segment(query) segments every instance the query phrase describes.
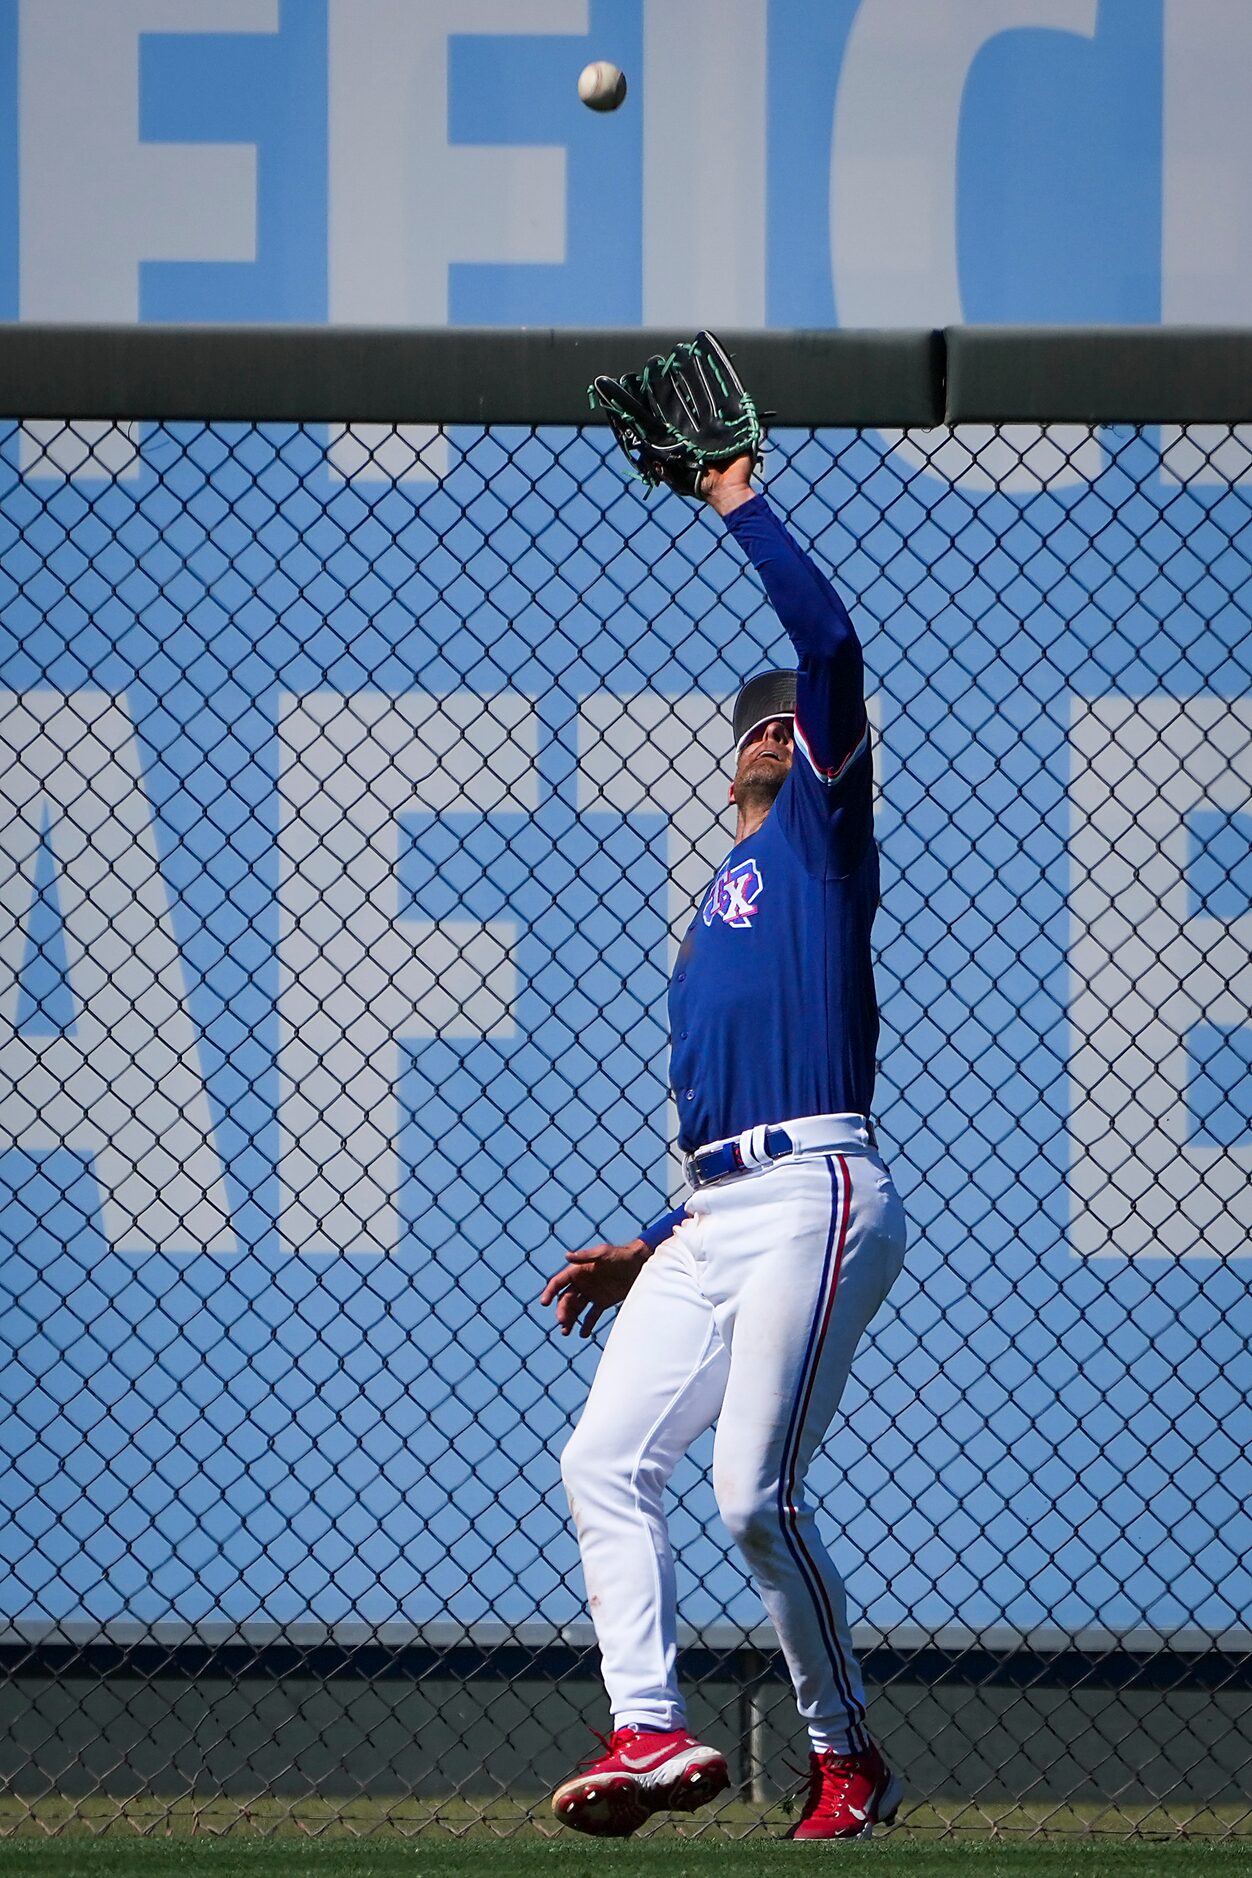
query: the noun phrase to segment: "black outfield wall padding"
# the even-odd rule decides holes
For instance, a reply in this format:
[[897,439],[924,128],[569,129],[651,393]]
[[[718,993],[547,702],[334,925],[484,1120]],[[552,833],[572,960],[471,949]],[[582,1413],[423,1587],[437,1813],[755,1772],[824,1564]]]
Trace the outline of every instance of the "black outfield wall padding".
[[[686,335],[665,329],[378,329],[310,327],[86,327],[15,324],[0,328],[0,407],[13,417],[559,425],[604,423],[603,414],[590,410],[585,387],[598,371],[632,369]],[[949,329],[758,331],[721,333],[759,403],[778,425],[920,427],[959,422],[1252,421],[1252,331],[1226,329],[955,327]]]

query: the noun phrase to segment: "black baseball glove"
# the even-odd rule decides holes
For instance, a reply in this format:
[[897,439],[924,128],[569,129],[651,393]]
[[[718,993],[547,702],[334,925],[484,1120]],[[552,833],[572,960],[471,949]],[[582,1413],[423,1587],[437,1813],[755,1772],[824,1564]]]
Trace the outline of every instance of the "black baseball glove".
[[664,483],[685,495],[698,498],[706,468],[723,466],[745,454],[758,457],[762,443],[762,425],[755,403],[740,380],[725,350],[713,335],[704,330],[666,355],[653,356],[639,373],[616,378],[599,375],[588,390],[593,410],[598,402],[608,414],[616,439],[641,479],[651,486]]

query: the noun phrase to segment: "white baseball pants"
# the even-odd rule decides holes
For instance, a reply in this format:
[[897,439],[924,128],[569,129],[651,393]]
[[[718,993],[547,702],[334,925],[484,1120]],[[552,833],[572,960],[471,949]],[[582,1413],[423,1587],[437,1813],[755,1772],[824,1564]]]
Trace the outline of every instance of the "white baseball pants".
[[673,1729],[686,1725],[676,1677],[675,1574],[662,1500],[672,1469],[693,1440],[716,1421],[713,1482],[720,1512],[759,1590],[790,1670],[799,1710],[816,1745],[852,1752],[868,1744],[862,1682],[851,1644],[843,1585],[821,1541],[803,1491],[807,1468],[836,1411],[859,1339],[900,1271],[906,1241],[903,1208],[878,1153],[860,1150],[798,1156],[696,1191],[687,1203],[689,1216],[651,1257],[616,1316],[582,1417],[561,1458],[614,1724]]

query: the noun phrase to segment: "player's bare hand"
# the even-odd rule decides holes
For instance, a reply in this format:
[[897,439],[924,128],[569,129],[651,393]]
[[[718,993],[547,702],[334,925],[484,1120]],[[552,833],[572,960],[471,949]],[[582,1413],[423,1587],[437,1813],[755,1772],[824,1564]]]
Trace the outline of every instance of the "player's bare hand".
[[583,1337],[590,1336],[601,1316],[625,1298],[652,1251],[642,1238],[625,1245],[602,1244],[568,1253],[566,1265],[549,1279],[539,1298],[543,1306],[556,1302],[556,1323],[562,1335],[568,1336],[577,1324]]
[[719,515],[725,515],[752,498],[754,492],[750,481],[754,465],[753,458],[745,454],[721,468],[710,466],[704,470],[699,492]]

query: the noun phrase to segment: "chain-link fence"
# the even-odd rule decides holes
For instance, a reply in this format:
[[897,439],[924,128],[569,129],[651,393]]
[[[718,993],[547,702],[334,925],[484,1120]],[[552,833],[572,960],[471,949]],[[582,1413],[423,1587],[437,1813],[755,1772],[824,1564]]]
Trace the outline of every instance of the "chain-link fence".
[[[674,1192],[663,997],[672,950],[727,845],[728,698],[749,671],[789,655],[757,582],[709,515],[626,482],[601,429],[47,421],[8,426],[0,474],[2,1306],[0,1815],[7,1824],[302,1822],[309,1831],[523,1822],[606,1719],[557,1464],[597,1356],[553,1337],[535,1298],[565,1247],[629,1233]],[[866,643],[885,889],[875,937],[883,1027],[876,1119],[911,1221],[906,1272],[870,1335],[811,1482],[848,1584],[877,1733],[908,1780],[914,1828],[1247,1831],[1252,1707],[1247,1239],[1252,1217],[1252,446],[1233,426],[775,430],[766,492],[838,581]],[[756,1596],[716,1517],[702,1445],[675,1476],[671,1503],[694,1722],[731,1755],[740,1784],[705,1831],[781,1819],[803,1742]]]

